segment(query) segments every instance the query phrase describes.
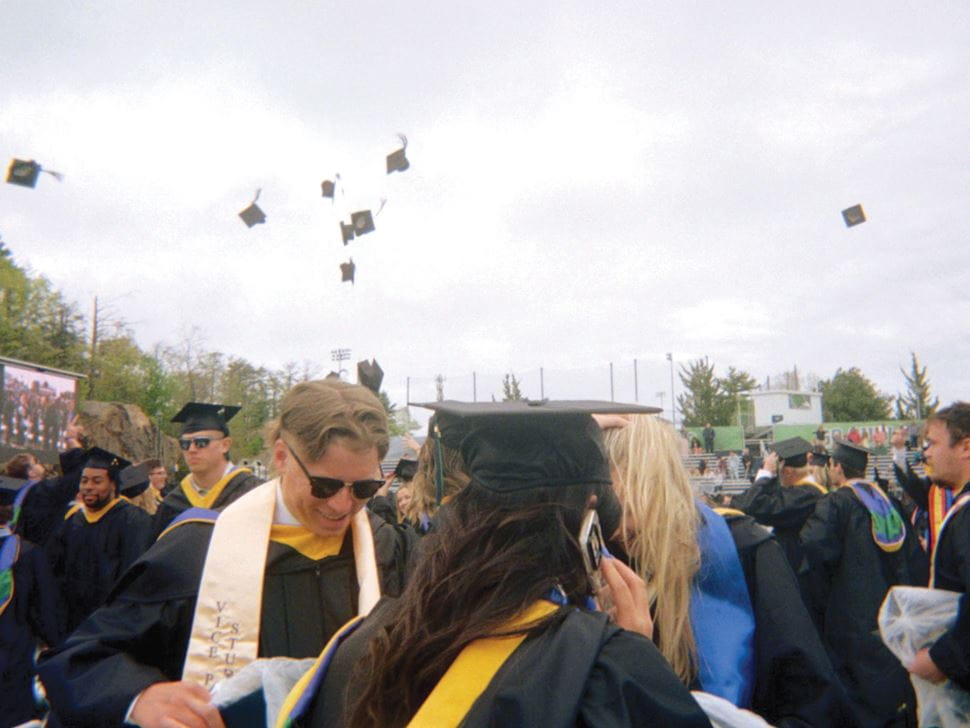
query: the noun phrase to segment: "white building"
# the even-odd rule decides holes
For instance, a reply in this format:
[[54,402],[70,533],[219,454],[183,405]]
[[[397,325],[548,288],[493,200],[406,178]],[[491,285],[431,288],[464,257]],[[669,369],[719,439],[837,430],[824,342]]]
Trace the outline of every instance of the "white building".
[[816,424],[822,422],[822,395],[817,392],[803,392],[788,390],[755,390],[741,393],[751,400],[755,427],[766,427],[776,424]]

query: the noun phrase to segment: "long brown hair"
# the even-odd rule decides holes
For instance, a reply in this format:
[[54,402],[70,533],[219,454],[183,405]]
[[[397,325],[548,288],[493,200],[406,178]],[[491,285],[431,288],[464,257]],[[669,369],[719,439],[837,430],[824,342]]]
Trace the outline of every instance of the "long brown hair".
[[[345,715],[352,726],[406,726],[463,648],[476,639],[501,634],[504,625],[558,586],[572,599],[578,600],[590,590],[575,537],[591,487],[575,486],[560,488],[553,499],[520,507],[500,506],[475,484],[461,491],[439,514],[438,528],[422,542],[422,556],[400,600],[392,606],[390,620],[377,633],[349,685]],[[541,632],[558,618],[555,614],[534,624],[528,632]]]

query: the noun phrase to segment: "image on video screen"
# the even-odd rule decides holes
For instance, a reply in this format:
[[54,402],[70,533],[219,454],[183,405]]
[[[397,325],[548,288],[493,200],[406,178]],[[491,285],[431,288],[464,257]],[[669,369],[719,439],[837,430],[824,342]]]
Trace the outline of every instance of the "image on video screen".
[[13,365],[5,363],[2,367],[2,393],[0,397],[0,444],[9,447],[36,450],[60,450],[64,444],[64,431],[74,416],[76,380],[70,377]]

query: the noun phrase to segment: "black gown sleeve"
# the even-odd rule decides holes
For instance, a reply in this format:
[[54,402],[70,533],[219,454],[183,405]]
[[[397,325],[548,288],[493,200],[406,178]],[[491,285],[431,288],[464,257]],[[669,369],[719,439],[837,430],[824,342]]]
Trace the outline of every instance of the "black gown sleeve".
[[894,461],[893,468],[896,479],[900,486],[909,497],[915,502],[917,506],[924,510],[928,510],[929,506],[929,490],[931,482],[928,478],[923,478],[913,471],[907,462],[906,470],[901,469]]
[[825,607],[834,573],[842,556],[843,539],[842,534],[842,515],[836,492],[820,500],[815,510],[806,522],[800,532],[800,539],[808,568],[802,580],[803,595],[813,617],[818,625],[824,624]]
[[58,645],[65,638],[65,616],[58,586],[54,578],[43,550],[33,546],[24,553],[18,561],[22,574],[16,588],[24,589],[28,599],[27,621],[33,633],[45,644],[52,647]]
[[808,486],[782,487],[777,476],[759,479],[743,493],[732,499],[732,506],[742,510],[760,523],[782,529],[799,529],[814,510],[821,495],[815,488]]
[[73,500],[77,493],[83,464],[85,460],[83,450],[76,448],[60,454],[60,460],[63,476],[45,479],[33,485],[24,500],[17,528],[19,534],[27,540],[44,547],[52,534],[57,528],[69,503]]
[[952,575],[962,579],[964,593],[960,600],[955,624],[932,645],[929,652],[931,658],[940,670],[963,689],[970,691],[970,600],[967,595],[970,584],[970,507],[964,507],[962,511],[958,512],[947,526],[944,535],[948,542],[945,554],[938,554],[938,559],[945,558],[952,563]]

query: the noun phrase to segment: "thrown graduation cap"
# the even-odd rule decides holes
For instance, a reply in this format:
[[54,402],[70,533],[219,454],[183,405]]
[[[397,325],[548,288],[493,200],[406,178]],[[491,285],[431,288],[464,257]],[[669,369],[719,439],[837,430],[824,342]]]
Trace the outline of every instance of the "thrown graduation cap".
[[348,262],[340,264],[341,274],[341,282],[345,282],[349,281],[353,284],[354,283],[355,269],[356,267],[351,258]]
[[611,484],[610,470],[600,429],[590,414],[654,414],[662,411],[656,407],[600,401],[528,401],[467,403],[447,400],[416,405],[433,410],[442,444],[459,451],[474,483],[493,493],[514,496],[526,491],[580,484],[607,486]]
[[239,213],[240,218],[244,221],[248,228],[251,228],[258,224],[263,224],[266,220],[266,215],[256,203],[262,190],[257,190],[252,202],[249,206]]
[[85,468],[107,469],[113,481],[117,482],[119,477],[119,473],[125,468],[131,465],[130,461],[99,447],[92,447],[85,452]]
[[852,227],[866,221],[866,217],[861,204],[858,204],[842,211],[843,218],[847,227]]
[[183,424],[181,434],[212,430],[219,430],[225,435],[229,435],[228,421],[232,419],[241,408],[236,406],[208,403],[189,402],[172,418],[171,422]]
[[358,383],[366,387],[375,393],[378,393],[383,379],[384,373],[382,369],[375,359],[358,361],[357,367]]
[[832,460],[845,466],[849,466],[857,470],[864,470],[867,466],[869,455],[869,451],[862,447],[847,441],[838,441],[835,446],[831,455]]
[[345,246],[355,238],[354,224],[347,224],[341,221],[340,224],[342,240]]
[[386,156],[386,160],[387,174],[397,171],[403,172],[409,168],[410,164],[406,157],[407,139],[405,135],[398,135],[403,147]]
[[39,164],[32,160],[22,160],[14,158],[11,162],[8,168],[6,182],[12,184],[31,188],[35,188],[41,172],[45,172],[49,174],[59,181],[63,179],[63,175],[57,172],[46,170]]
[[806,440],[800,437],[796,437],[779,441],[773,444],[771,448],[785,464],[790,467],[802,467],[806,465],[808,461],[807,454],[812,451],[812,445]]
[[394,474],[403,481],[409,481],[413,479],[417,471],[418,461],[416,460],[405,458],[401,458],[395,467]]
[[150,483],[149,476],[149,469],[145,463],[137,465],[131,465],[125,468],[120,472],[119,479],[119,488],[120,494],[128,498],[133,498],[138,496],[146,490]]
[[0,505],[12,505],[20,491],[29,481],[25,479],[15,478],[0,475]]
[[375,227],[372,214],[370,210],[363,210],[351,214],[351,221],[356,235],[358,236],[375,231]]
[[331,180],[324,180],[321,184],[322,197],[327,198],[333,199],[335,195],[335,182]]

